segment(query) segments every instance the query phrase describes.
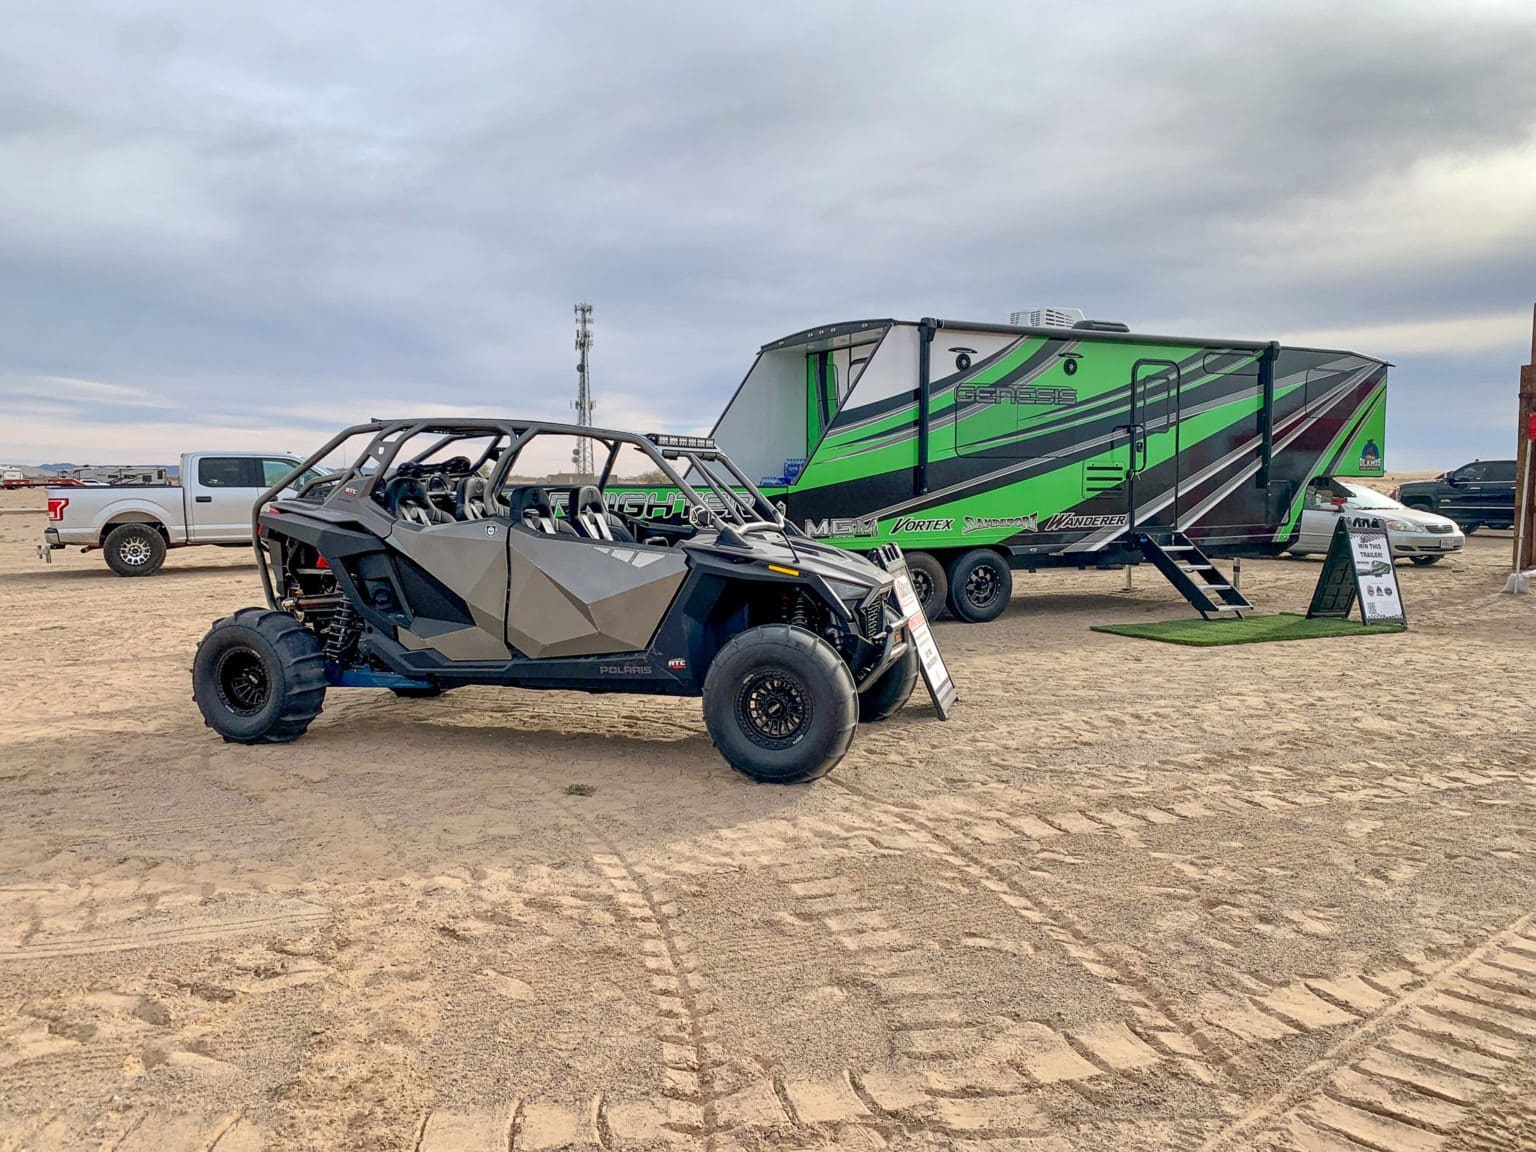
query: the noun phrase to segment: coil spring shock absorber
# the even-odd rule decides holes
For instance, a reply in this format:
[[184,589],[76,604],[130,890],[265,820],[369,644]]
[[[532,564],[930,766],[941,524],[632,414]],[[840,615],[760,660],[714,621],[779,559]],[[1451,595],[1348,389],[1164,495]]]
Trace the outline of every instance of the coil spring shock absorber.
[[784,592],[782,607],[783,616],[786,623],[809,630],[814,631],[810,614],[810,605],[802,589],[796,588]]
[[354,606],[349,598],[344,599],[325,626],[323,650],[326,659],[342,666],[350,656],[360,631]]

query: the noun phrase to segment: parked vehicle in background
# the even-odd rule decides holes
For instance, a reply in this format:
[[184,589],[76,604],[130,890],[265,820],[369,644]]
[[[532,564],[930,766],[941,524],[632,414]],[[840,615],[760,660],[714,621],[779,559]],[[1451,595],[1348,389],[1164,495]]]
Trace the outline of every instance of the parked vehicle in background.
[[[259,494],[296,467],[299,458],[290,454],[253,452],[185,453],[181,459],[181,484],[147,484],[105,485],[79,481],[47,488],[49,522],[42,551],[78,545],[84,551],[103,549],[107,564],[121,576],[150,576],[162,566],[168,549],[196,545],[248,545],[251,541],[251,507]],[[316,468],[299,479],[300,485],[325,474]]]
[[1410,508],[1439,513],[1452,519],[1469,535],[1481,527],[1513,528],[1516,481],[1516,460],[1477,460],[1431,480],[1406,482],[1393,489],[1390,495]]
[[1420,567],[1434,564],[1447,555],[1454,555],[1464,549],[1465,537],[1454,521],[1441,515],[1407,507],[1395,499],[1363,485],[1326,477],[1313,482],[1307,487],[1298,535],[1288,551],[1293,555],[1323,554],[1327,552],[1340,516],[1347,516],[1353,527],[1386,530],[1394,558],[1407,558]]

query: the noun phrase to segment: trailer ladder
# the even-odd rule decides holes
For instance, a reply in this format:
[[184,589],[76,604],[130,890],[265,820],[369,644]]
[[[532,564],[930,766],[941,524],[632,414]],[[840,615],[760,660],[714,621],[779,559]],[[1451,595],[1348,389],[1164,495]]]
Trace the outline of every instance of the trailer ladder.
[[1180,531],[1169,532],[1167,542],[1161,542],[1145,532],[1137,533],[1137,543],[1143,556],[1150,561],[1204,618],[1241,618],[1243,612],[1252,610],[1253,606],[1196,544]]

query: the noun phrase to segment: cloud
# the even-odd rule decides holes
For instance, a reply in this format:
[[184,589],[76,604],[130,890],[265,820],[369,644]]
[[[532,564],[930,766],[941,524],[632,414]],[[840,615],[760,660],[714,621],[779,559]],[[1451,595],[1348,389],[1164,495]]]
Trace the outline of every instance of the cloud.
[[[118,430],[102,447],[140,458],[236,428],[299,443],[352,420],[436,404],[562,419],[575,389],[570,304],[596,304],[599,418],[693,429],[711,422],[763,343],[812,324],[862,315],[1002,320],[1015,308],[1064,303],[1144,329],[1255,338],[1342,330],[1359,349],[1395,359],[1392,438],[1426,435],[1437,420],[1416,402],[1421,354],[1504,350],[1501,319],[1529,305],[1536,238],[1536,12],[1529,4],[1333,6],[1121,3],[1065,8],[997,2],[950,13],[915,4],[639,7],[602,2],[574,11],[458,0],[432,7],[280,0],[243,14],[180,0],[128,11],[102,1],[21,7],[0,46],[0,380],[73,379],[123,390],[92,394],[59,386],[1,393],[0,457],[56,458],[45,445],[100,423]],[[1433,363],[1438,385],[1488,390],[1497,373],[1450,358]],[[73,411],[65,423],[38,423],[12,401]],[[1444,451],[1474,453],[1486,433],[1466,430]]]

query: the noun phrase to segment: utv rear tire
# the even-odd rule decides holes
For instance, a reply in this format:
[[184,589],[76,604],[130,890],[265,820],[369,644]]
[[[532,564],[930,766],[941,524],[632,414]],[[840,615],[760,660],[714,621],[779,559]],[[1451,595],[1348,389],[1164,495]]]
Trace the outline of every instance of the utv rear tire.
[[323,654],[312,632],[285,613],[249,607],[215,622],[197,649],[192,670],[194,697],[205,722],[227,741],[249,744],[290,742],[300,736],[321,711],[326,689]]
[[1002,555],[990,549],[973,549],[952,561],[948,573],[949,585],[948,606],[955,617],[969,623],[983,623],[996,619],[1008,605],[1012,589],[1011,569]]
[[943,565],[931,554],[921,551],[908,553],[904,556],[915,592],[928,620],[933,621],[944,608],[949,590],[949,582]]
[[800,783],[824,776],[842,759],[851,744],[858,718],[857,694],[851,673],[834,648],[810,632],[784,623],[752,627],[726,644],[712,662],[703,687],[704,719],[714,745],[734,769],[755,780],[778,783]]
[[882,721],[901,709],[912,695],[919,673],[919,660],[915,644],[909,642],[907,652],[876,679],[859,693],[859,722],[866,723]]
[[107,565],[119,575],[127,577],[152,575],[163,565],[167,550],[166,540],[152,525],[141,523],[121,524],[110,531],[102,543]]

